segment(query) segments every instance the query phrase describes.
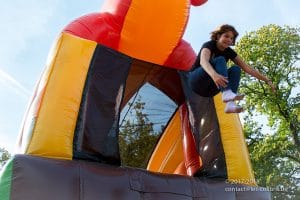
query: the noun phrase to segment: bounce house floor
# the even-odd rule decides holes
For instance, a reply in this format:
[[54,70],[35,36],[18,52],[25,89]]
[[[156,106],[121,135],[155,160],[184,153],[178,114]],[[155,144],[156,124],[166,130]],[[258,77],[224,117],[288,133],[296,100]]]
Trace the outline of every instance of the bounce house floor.
[[191,200],[214,199],[230,200],[241,199],[271,199],[270,193],[259,187],[252,187],[243,185],[226,183],[223,179],[213,179],[194,177],[188,177],[179,175],[156,173],[140,169],[125,167],[118,167],[100,163],[72,160],[64,160],[44,158],[25,155],[17,155],[12,159],[10,200],[17,200],[25,199],[36,200],[51,200],[55,199],[72,200],[78,199],[83,200],[89,200],[100,199],[109,200],[114,199],[118,200],[153,199]]

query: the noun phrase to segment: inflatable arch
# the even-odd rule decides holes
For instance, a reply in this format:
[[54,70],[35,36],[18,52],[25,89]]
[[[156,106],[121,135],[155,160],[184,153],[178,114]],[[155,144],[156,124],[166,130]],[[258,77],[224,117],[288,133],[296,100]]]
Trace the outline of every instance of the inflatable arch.
[[[223,114],[224,109],[219,96],[212,98],[205,98],[193,93],[186,83],[186,73],[194,61],[196,55],[191,46],[181,38],[188,20],[190,5],[199,6],[207,0],[150,0],[107,0],[100,12],[86,15],[75,20],[65,27],[52,49],[43,74],[38,84],[26,115],[18,143],[19,151],[6,165],[0,176],[0,200],[41,199],[45,200],[56,199],[72,200],[77,199],[193,199],[270,199],[270,193],[260,191],[256,185],[239,118],[234,114]],[[132,96],[147,82],[174,101],[178,108],[171,116],[151,156],[146,170],[120,166],[120,158],[118,140],[120,113]]]

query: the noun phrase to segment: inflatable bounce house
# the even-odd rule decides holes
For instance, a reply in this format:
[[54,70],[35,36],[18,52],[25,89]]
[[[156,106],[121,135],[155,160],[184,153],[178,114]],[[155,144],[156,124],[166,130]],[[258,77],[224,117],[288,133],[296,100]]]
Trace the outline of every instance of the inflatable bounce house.
[[[18,143],[18,151],[2,170],[0,178],[0,200],[90,200],[101,199],[105,200],[166,199],[178,200],[213,199],[270,199],[270,193],[256,185],[239,118],[237,114],[225,114],[220,95],[213,98],[202,97],[194,93],[186,83],[186,75],[195,60],[196,54],[189,44],[182,37],[188,20],[190,5],[199,6],[207,0],[107,0],[99,13],[88,14],[75,20],[64,28],[53,47],[25,117]],[[160,91],[162,95],[167,97],[176,105],[176,109],[171,113],[163,130],[144,169],[121,165],[119,145],[120,114],[130,100],[145,83]]]

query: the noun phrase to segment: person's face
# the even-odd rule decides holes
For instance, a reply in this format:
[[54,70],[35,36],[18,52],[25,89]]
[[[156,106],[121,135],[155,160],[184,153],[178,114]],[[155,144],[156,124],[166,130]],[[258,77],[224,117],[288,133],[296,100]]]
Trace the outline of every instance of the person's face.
[[217,45],[220,50],[223,50],[227,48],[232,45],[233,45],[234,37],[234,35],[232,31],[227,31],[229,32],[226,32],[222,34],[218,37],[217,44]]

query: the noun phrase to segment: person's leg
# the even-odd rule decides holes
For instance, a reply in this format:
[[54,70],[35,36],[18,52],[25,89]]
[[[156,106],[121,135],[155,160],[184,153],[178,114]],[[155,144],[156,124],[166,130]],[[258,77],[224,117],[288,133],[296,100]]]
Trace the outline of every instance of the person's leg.
[[[239,113],[243,111],[243,109],[242,107],[235,104],[234,100],[239,100],[243,99],[244,95],[240,95],[236,94],[238,89],[241,75],[241,70],[239,66],[233,66],[228,69],[228,78],[229,82],[228,85],[232,92],[231,98],[233,98],[233,100],[227,101],[225,109],[226,114],[227,113]],[[234,95],[234,99],[233,97]]]
[[228,78],[228,83],[226,87],[222,88],[220,88],[222,95],[223,102],[226,102],[225,113],[239,113],[243,111],[242,107],[235,104],[234,100],[241,100],[243,97],[243,95],[237,95],[236,93],[239,85],[241,69],[237,66],[235,66],[231,69],[227,69],[227,65],[226,61],[224,57],[218,57],[213,60],[211,64],[213,65],[217,73],[218,73]]
[[237,93],[237,91],[239,86],[241,74],[241,68],[239,66],[235,66],[235,65],[231,67],[228,70],[228,74],[229,86],[231,90],[235,93]]
[[[226,61],[224,57],[220,56],[220,57],[215,58],[211,63],[218,74],[220,74],[228,78],[228,83],[226,87],[221,87],[220,90],[222,92],[228,92],[228,89],[230,93],[231,92],[236,93],[239,85],[241,73],[241,71],[240,67],[236,66],[232,66],[228,70]],[[233,94],[230,96],[234,95],[235,97],[235,94]]]
[[[217,73],[222,75],[223,76],[228,78],[228,74],[227,65],[225,58],[221,56],[215,58],[211,61],[211,65],[212,64],[214,68]],[[221,93],[222,92],[231,88],[229,86],[228,84],[227,86],[223,88],[222,86],[220,89]]]
[[211,78],[205,71],[202,67],[199,67],[193,70],[194,71],[189,72],[188,77],[188,83],[189,85],[195,93],[199,94],[200,96],[209,97],[213,96],[219,92],[218,88],[215,85],[212,79]]
[[244,96],[244,95],[237,94],[237,92],[239,85],[241,74],[241,70],[239,66],[233,66],[229,68],[227,72],[228,74],[228,84],[226,88],[226,89],[223,90],[223,101],[225,102],[237,100],[242,100]]

